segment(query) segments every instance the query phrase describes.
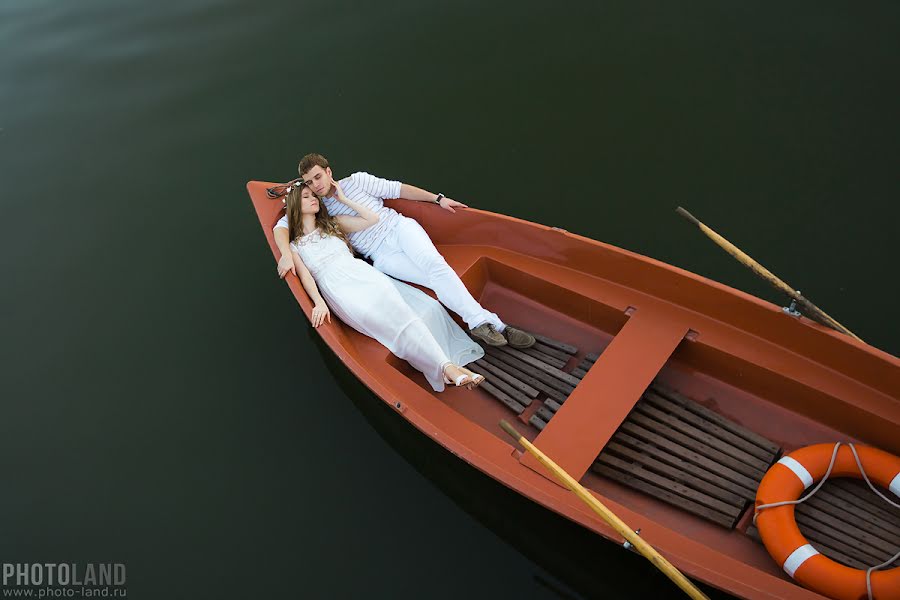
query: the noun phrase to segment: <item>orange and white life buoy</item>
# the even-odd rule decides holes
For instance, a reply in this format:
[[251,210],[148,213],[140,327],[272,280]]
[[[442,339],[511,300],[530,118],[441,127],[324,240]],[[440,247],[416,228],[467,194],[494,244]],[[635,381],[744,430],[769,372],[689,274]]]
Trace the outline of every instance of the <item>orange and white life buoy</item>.
[[[852,568],[836,562],[819,553],[801,533],[795,520],[793,503],[759,510],[761,506],[798,500],[802,493],[824,477],[835,453],[836,444],[819,444],[802,448],[783,457],[768,470],[758,489],[755,504],[758,512],[756,522],[761,537],[769,553],[788,574],[804,587],[837,600],[858,600],[871,597],[877,600],[900,600],[900,567],[870,572],[871,595],[867,583],[867,571]],[[869,480],[887,489],[900,499],[900,458],[872,447],[856,445],[855,449]],[[851,447],[845,444],[838,448],[829,477],[846,477],[863,478]]]

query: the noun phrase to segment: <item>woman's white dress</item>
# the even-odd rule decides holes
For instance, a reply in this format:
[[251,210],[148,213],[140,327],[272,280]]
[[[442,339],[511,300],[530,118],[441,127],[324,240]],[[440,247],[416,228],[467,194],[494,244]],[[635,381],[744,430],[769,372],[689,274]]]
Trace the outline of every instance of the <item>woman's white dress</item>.
[[452,319],[440,303],[414,287],[389,277],[362,260],[354,257],[345,243],[337,237],[323,234],[317,229],[297,239],[291,244],[311,273],[331,311],[356,330],[377,340],[397,356],[409,362],[413,367],[422,372],[435,391],[444,391],[442,368],[448,361],[462,366],[482,357],[485,352]]

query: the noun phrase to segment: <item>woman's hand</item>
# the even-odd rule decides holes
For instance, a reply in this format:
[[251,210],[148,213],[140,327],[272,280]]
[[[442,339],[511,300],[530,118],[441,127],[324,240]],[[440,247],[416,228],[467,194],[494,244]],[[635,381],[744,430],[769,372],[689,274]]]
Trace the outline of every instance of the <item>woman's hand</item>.
[[280,278],[284,279],[287,273],[288,272],[292,272],[296,277],[296,272],[294,263],[291,254],[287,253],[283,254],[278,263],[277,267],[277,271]]
[[323,304],[324,305],[318,305],[313,308],[312,315],[312,323],[315,328],[319,327],[323,323],[325,322],[326,318],[329,323],[331,322],[330,316],[330,312],[327,306]]
[[445,197],[440,200],[440,207],[452,213],[456,212],[455,208],[468,208],[468,206],[462,203],[447,197]]

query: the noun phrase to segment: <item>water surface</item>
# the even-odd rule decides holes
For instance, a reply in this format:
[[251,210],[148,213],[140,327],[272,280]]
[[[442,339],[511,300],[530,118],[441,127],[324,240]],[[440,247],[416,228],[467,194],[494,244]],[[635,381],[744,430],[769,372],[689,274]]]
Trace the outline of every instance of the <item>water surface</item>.
[[662,595],[672,590],[643,564],[609,544],[574,575],[534,548],[544,544],[499,507],[514,500],[483,482],[456,486],[457,470],[390,424],[342,379],[279,279],[243,186],[250,179],[287,180],[304,152],[328,154],[338,174],[364,170],[438,191],[477,207],[560,227],[660,259],[780,303],[782,299],[674,214],[683,205],[799,289],[863,338],[893,354],[900,349],[896,300],[900,40],[897,2],[847,3],[622,2],[390,3],[184,0],[180,2],[7,0],[0,5],[0,208],[3,413],[0,422],[4,561],[126,562],[132,597],[534,597],[626,595],[621,582],[640,581]]

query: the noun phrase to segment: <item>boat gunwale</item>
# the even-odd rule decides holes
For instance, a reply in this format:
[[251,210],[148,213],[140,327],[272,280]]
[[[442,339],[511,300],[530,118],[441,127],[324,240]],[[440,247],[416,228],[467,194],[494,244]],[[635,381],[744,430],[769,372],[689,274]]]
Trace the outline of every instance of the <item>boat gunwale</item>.
[[[670,263],[617,246],[559,228],[549,226],[504,214],[476,208],[466,208],[465,212],[480,214],[502,221],[508,221],[514,224],[545,231],[553,235],[561,235],[576,242],[596,247],[613,255],[620,256],[709,288],[727,297],[747,303],[765,311],[759,314],[769,318],[786,316],[782,307],[744,291]],[[502,249],[550,264],[555,268],[564,268],[609,281],[695,313],[728,325],[740,331],[766,340],[778,346],[790,349],[798,355],[807,356],[804,352],[795,350],[782,340],[774,340],[734,322],[714,315],[684,303],[673,300],[666,296],[617,280],[613,280],[570,265],[553,263],[542,257],[524,253],[503,245],[484,241],[476,245]],[[900,359],[882,349],[839,332],[804,316],[783,319],[786,329],[794,328],[799,323],[810,330],[890,363],[895,367],[900,367]],[[440,208],[432,205],[424,206],[420,203],[403,199],[393,199],[384,203],[407,216],[433,217]],[[470,246],[474,244],[437,240],[436,246]],[[399,202],[410,203],[398,210]],[[422,226],[428,231],[427,222]]]

